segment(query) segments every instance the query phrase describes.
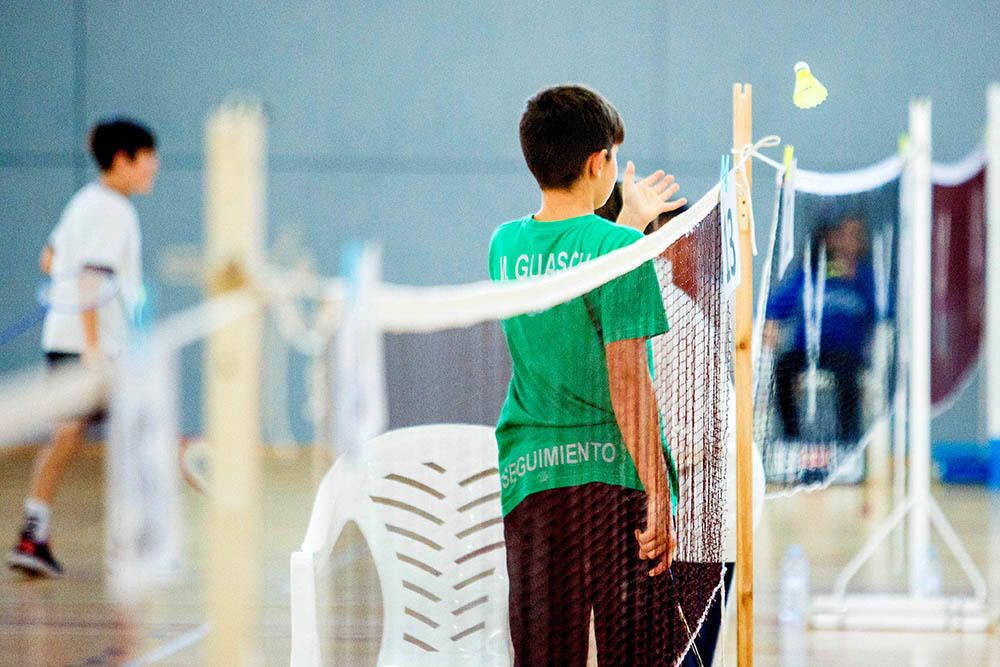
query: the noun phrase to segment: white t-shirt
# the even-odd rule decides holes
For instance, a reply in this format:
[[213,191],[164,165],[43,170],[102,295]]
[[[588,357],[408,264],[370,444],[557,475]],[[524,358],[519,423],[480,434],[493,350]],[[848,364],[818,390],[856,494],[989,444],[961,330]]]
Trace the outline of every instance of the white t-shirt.
[[[96,181],[85,186],[70,199],[49,239],[49,245],[52,251],[51,282],[48,292],[49,309],[43,325],[42,346],[46,352],[81,353],[85,346],[80,312],[88,305],[98,304],[99,341],[102,351],[110,357],[118,355],[124,347],[130,326],[142,292],[141,245],[137,213],[133,204],[122,194]],[[88,297],[90,303],[81,304],[81,276],[85,270],[97,270],[97,291]]]
[[[704,447],[705,430],[715,431],[711,411],[716,405],[712,387],[704,376],[710,362],[707,357],[705,344],[715,344],[717,334],[709,319],[693,299],[672,281],[672,268],[669,262],[658,259],[654,261],[671,331],[652,339],[653,355],[657,365],[654,386],[660,413],[665,422],[667,438],[676,461],[681,484],[678,513],[678,522],[695,517],[693,526],[679,527],[678,559],[694,562],[710,562],[718,559],[720,546],[724,561],[734,561],[736,556],[736,448],[735,391],[725,366],[716,369],[711,381],[726,382],[728,396],[726,422],[721,428],[725,461],[709,460],[712,452]],[[753,521],[756,529],[763,507],[765,480],[760,453],[753,445]],[[706,473],[715,479],[724,475],[725,498],[710,497],[691,491],[704,486]],[[720,536],[703,534],[714,522],[701,520],[706,514],[724,511]],[[721,537],[721,546],[716,541],[716,537]]]

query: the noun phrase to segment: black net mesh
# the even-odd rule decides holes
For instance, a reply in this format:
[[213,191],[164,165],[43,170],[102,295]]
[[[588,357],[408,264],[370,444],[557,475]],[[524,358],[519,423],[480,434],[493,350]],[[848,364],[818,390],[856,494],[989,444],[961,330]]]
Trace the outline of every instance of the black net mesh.
[[[696,562],[721,562],[724,548],[719,539],[724,536],[727,494],[723,494],[727,476],[727,458],[733,451],[735,405],[732,384],[732,303],[722,298],[720,266],[720,228],[717,211],[713,211],[695,231],[676,242],[654,261],[671,330],[651,341],[655,389],[667,443],[678,467],[681,489],[679,496],[678,525],[684,527],[679,545],[679,559]],[[731,552],[726,559],[735,560]]]
[[[495,320],[467,327],[426,334],[395,334],[386,336],[385,347],[389,429],[437,423],[496,424],[506,395],[511,373],[510,360],[500,323]],[[415,400],[414,390],[420,387],[419,400]]]

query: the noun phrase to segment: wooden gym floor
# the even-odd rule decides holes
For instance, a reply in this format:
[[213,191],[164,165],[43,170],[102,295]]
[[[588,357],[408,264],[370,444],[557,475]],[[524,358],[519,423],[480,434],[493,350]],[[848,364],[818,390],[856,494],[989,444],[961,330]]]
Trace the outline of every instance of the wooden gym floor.
[[[6,570],[0,576],[0,665],[203,664],[206,627],[201,596],[203,498],[185,488],[186,560],[178,581],[143,609],[122,614],[110,603],[103,586],[103,449],[92,445],[71,469],[55,509],[52,546],[68,572],[63,580],[28,580]],[[885,497],[853,486],[770,501],[756,537],[756,666],[771,666],[995,666],[1000,667],[1000,638],[996,635],[810,632],[783,637],[776,622],[778,563],[790,542],[802,543],[810,559],[813,591],[828,591],[835,576],[888,507]],[[289,653],[288,556],[303,536],[312,502],[312,470],[309,455],[285,457],[269,454],[265,459],[264,527],[260,549],[262,605],[260,639],[266,665],[286,665]],[[335,587],[332,597],[329,659],[336,664],[357,665],[374,664],[380,629],[379,597],[372,567],[358,533],[347,533],[334,555]],[[1000,594],[1000,495],[992,496],[979,488],[935,488],[935,494],[995,592]],[[13,543],[20,519],[22,495],[34,450],[18,449],[0,453],[0,543],[5,549]],[[858,588],[874,590],[893,580],[894,555],[887,549],[862,573]],[[963,592],[959,571],[940,549],[945,592]],[[729,624],[725,665],[735,665],[735,625]]]

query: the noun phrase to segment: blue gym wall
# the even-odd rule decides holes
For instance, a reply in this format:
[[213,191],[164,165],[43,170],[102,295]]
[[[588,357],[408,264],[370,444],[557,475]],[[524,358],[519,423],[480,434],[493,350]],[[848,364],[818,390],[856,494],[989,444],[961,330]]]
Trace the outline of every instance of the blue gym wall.
[[[382,241],[387,279],[426,285],[483,278],[488,237],[496,223],[532,211],[538,197],[520,158],[515,128],[523,100],[543,85],[575,80],[597,87],[619,107],[629,128],[621,157],[635,160],[641,171],[663,165],[674,172],[692,200],[713,184],[730,135],[730,83],[753,82],[755,135],[775,132],[796,146],[801,166],[821,170],[851,169],[893,153],[913,94],[934,98],[934,158],[951,161],[968,152],[983,136],[985,84],[1000,77],[996,46],[1000,17],[995,1],[946,3],[908,0],[852,3],[850,9],[790,0],[732,3],[652,1],[582,3],[569,0],[484,3],[243,0],[238,2],[5,0],[0,5],[0,263],[6,275],[0,298],[0,327],[33,309],[37,252],[70,194],[94,174],[83,151],[85,128],[110,113],[129,113],[147,121],[159,134],[163,168],[155,194],[137,201],[143,228],[147,270],[161,316],[199,299],[198,289],[158,285],[158,258],[169,245],[198,243],[201,235],[201,130],[207,111],[234,92],[262,98],[271,121],[268,205],[272,240],[284,230],[300,230],[322,272],[336,273],[343,241],[354,236]],[[807,59],[832,96],[816,110],[801,112],[790,104],[793,62]],[[975,438],[975,392],[934,424],[938,438]],[[0,348],[0,370],[6,371],[38,360],[37,329]],[[185,362],[187,429],[199,422],[196,350]],[[291,394],[298,438],[307,437],[307,427],[297,416],[302,402],[301,359],[296,359]],[[757,211],[766,220],[771,174],[758,167]]]

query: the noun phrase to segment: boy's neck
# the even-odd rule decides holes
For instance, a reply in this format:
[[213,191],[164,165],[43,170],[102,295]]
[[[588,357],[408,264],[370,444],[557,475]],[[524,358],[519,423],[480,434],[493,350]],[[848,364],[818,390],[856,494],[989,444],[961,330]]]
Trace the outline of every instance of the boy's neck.
[[103,172],[100,176],[100,181],[102,185],[119,193],[126,197],[131,196],[131,191],[127,183],[124,179],[114,172],[109,171],[107,172]]
[[534,216],[535,221],[546,222],[557,221],[594,214],[593,196],[589,189],[577,186],[566,190],[541,190],[541,206]]

